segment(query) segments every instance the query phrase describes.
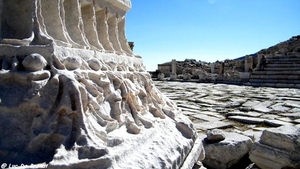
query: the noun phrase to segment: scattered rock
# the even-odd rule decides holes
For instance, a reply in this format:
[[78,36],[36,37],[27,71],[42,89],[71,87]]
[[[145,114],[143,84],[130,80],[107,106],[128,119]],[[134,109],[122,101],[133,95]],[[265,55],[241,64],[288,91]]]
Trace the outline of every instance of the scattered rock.
[[205,140],[207,143],[214,143],[222,141],[225,139],[225,135],[222,130],[216,129],[212,130],[207,132],[207,136]]

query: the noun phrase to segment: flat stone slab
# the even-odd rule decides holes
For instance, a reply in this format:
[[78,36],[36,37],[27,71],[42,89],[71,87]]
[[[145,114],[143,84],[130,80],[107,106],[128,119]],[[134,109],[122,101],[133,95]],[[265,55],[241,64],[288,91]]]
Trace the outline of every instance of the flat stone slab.
[[186,103],[184,104],[177,104],[178,107],[183,108],[196,110],[200,110],[201,108],[198,106],[193,105]]
[[262,113],[252,112],[248,112],[234,111],[235,112],[230,112],[226,113],[226,116],[241,116],[254,117],[258,117],[262,115]]
[[272,120],[266,119],[264,122],[265,124],[271,126],[272,127],[276,127],[288,125],[294,125],[292,123],[286,122],[279,120]]
[[284,104],[285,102],[285,106],[295,108],[300,108],[300,106],[299,101],[285,101]]
[[271,106],[272,109],[276,111],[282,112],[286,112],[290,110],[290,108],[285,106],[284,107],[285,103],[278,103],[276,104]]
[[218,121],[221,119],[214,117],[203,114],[193,114],[189,116],[202,120],[210,122],[213,121]]
[[250,107],[254,110],[262,113],[268,113],[273,111],[273,110],[268,108],[268,106],[269,106],[273,103],[270,101],[261,102],[259,101],[248,101],[243,104],[241,105],[244,107]]
[[233,126],[233,123],[232,122],[218,121],[214,121],[210,122],[196,123],[194,123],[194,127],[197,129],[203,130],[207,131],[205,130],[220,129],[229,128]]
[[300,118],[300,112],[296,112],[298,113],[286,113],[280,114],[281,116],[288,117],[296,118]]
[[234,120],[242,123],[251,124],[259,124],[264,122],[264,119],[257,118],[253,117],[239,116],[231,116],[227,117],[227,119]]

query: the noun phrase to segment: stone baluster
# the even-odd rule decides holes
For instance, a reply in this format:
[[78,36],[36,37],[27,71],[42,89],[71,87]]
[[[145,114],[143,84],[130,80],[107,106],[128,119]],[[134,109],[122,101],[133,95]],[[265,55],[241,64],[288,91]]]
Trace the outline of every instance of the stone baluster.
[[41,25],[42,23],[41,29],[43,30],[41,30],[49,39],[53,39],[55,43],[60,46],[65,46],[70,47],[72,46],[67,39],[66,35],[64,33],[64,24],[61,17],[61,11],[60,0],[39,0],[39,7],[40,17],[39,21]]
[[119,54],[123,53],[118,37],[118,30],[117,25],[118,19],[117,14],[113,14],[109,13],[108,23],[109,29],[108,28],[110,42],[113,44],[113,47],[118,54]]
[[129,55],[132,55],[132,50],[131,50],[129,45],[128,45],[125,33],[125,16],[123,16],[123,17],[119,19],[118,27],[119,39],[121,47],[124,52]]
[[103,46],[102,45],[99,41],[98,39],[98,35],[96,25],[96,19],[94,5],[94,1],[92,0],[81,0],[81,11],[84,28],[85,35],[89,42],[92,46],[99,50],[104,50]]
[[73,46],[79,48],[83,48],[90,49],[89,44],[87,40],[84,35],[82,28],[83,28],[83,21],[79,18],[81,18],[81,10],[79,0],[63,0],[64,17],[63,18],[65,25],[66,32],[67,32],[69,37],[73,43]]
[[108,12],[106,8],[103,9],[98,6],[98,8],[96,8],[96,13],[97,29],[98,35],[99,40],[103,47],[107,52],[113,52],[115,51],[112,44],[109,40],[108,30],[108,26],[107,22],[108,16],[107,12]]

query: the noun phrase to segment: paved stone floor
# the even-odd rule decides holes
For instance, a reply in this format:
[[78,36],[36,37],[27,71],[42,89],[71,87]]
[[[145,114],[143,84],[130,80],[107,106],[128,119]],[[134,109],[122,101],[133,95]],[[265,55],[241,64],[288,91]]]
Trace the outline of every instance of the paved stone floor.
[[256,87],[219,84],[185,82],[154,81],[155,85],[159,88],[161,92],[176,103],[179,109],[191,119],[200,135],[205,134],[207,130],[215,129],[216,128],[223,129],[227,131],[240,133],[250,137],[257,141],[262,131],[267,128],[276,127],[283,125],[291,125],[300,126],[300,89],[278,88]]

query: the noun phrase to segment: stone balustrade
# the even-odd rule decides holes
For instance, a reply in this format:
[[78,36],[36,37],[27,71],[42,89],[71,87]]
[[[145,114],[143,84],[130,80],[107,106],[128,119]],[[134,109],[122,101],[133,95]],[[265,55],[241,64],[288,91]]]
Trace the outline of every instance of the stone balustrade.
[[125,14],[131,7],[131,0],[43,0],[0,0],[0,14],[1,24],[0,33],[1,37],[0,42],[1,44],[24,45],[45,45],[53,42],[55,45],[59,46],[75,48],[96,50],[102,52],[114,53],[132,56],[133,54],[127,42],[125,34]]
[[203,146],[191,121],[167,98],[156,88],[143,64],[142,58],[134,55],[127,41],[125,34],[125,14],[131,7],[131,0],[0,0],[0,132],[0,164],[8,163],[14,165],[47,164],[48,168],[76,168],[80,169],[97,168],[191,168],[198,159],[203,160]]

